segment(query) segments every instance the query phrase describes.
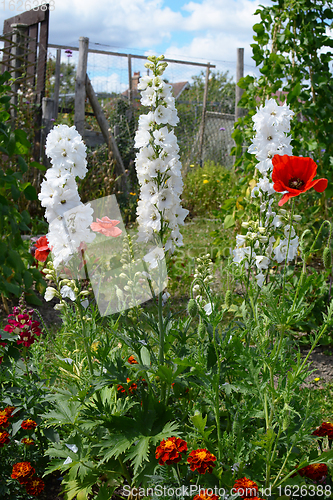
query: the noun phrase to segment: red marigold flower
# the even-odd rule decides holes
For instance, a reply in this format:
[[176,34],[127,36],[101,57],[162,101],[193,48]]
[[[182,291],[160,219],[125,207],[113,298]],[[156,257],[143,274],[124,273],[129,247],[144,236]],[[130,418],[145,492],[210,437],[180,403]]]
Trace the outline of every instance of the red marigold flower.
[[274,183],[273,187],[276,192],[281,192],[288,191],[283,196],[277,205],[281,206],[289,200],[289,198],[298,196],[302,193],[307,191],[313,187],[318,192],[323,192],[326,188],[328,183],[327,179],[322,178],[322,179],[313,180],[317,172],[317,165],[310,157],[300,157],[284,155],[283,156],[275,155],[272,160],[273,166],[272,179]]
[[134,356],[132,355],[128,358],[128,362],[131,364],[138,364],[138,363]]
[[9,421],[8,423],[9,416],[6,410],[0,410],[0,428],[7,428],[9,425]]
[[30,445],[34,445],[35,443],[35,441],[33,439],[29,438],[24,438],[21,440],[21,444],[22,443],[28,446]]
[[191,452],[187,460],[190,464],[190,469],[193,471],[198,470],[199,474],[205,474],[206,472],[211,473],[213,468],[217,465],[213,462],[216,462],[216,457],[206,449],[199,449]]
[[6,431],[0,431],[0,447],[2,447],[10,442],[9,436],[10,436],[8,432]]
[[26,430],[31,430],[36,428],[37,427],[37,423],[33,420],[31,419],[27,419],[23,421],[22,420],[21,427]]
[[[122,393],[126,393],[128,390],[131,395],[137,388],[137,384],[136,383],[132,383],[128,389],[124,388],[123,386],[119,384],[117,387],[117,391]],[[127,383],[131,382],[131,381],[128,377],[127,379]]]
[[123,231],[119,228],[115,227],[117,225],[121,222],[117,220],[113,220],[109,219],[106,215],[100,219],[96,219],[97,222],[93,222],[90,226],[90,227],[94,232],[98,232],[106,236],[119,237],[122,232]]
[[12,479],[16,479],[21,483],[19,484],[24,484],[34,475],[35,471],[36,470],[32,467],[30,462],[22,462],[14,464],[12,471],[11,477]]
[[297,471],[301,476],[304,476],[311,479],[318,480],[322,479],[323,477],[327,476],[328,472],[328,469],[326,464],[320,463],[315,464],[309,465]]
[[237,494],[245,500],[246,499],[252,498],[253,500],[258,497],[257,496],[258,490],[258,485],[253,481],[245,477],[242,478],[237,480],[236,481],[233,488],[233,492],[237,492]]
[[218,500],[219,498],[217,495],[213,494],[213,490],[211,489],[207,489],[209,490],[200,490],[198,495],[197,495],[192,499],[195,500]]
[[164,464],[170,465],[174,463],[178,463],[182,458],[181,453],[185,453],[187,450],[187,443],[183,440],[179,438],[175,437],[171,437],[161,441],[160,445],[156,449],[155,458],[159,460],[159,465],[166,465]]
[[45,484],[43,480],[37,477],[31,479],[25,483],[26,490],[28,494],[35,496],[37,496],[44,490]]
[[50,252],[50,247],[49,249],[48,241],[46,236],[42,236],[33,244],[36,248],[34,256],[37,260],[41,262],[45,262]]
[[313,435],[321,437],[328,436],[329,439],[333,439],[333,423],[329,422],[324,422],[311,434]]

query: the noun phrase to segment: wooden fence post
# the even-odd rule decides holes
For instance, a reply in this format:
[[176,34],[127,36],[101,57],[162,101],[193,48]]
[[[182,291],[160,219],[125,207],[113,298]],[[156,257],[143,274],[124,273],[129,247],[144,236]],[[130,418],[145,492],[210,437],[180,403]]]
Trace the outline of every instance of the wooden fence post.
[[55,107],[54,103],[54,99],[42,97],[42,120],[41,143],[41,147],[40,156],[44,165],[49,167],[50,163],[45,154],[45,149],[46,139],[48,134],[53,126],[54,109]]
[[202,167],[202,158],[203,150],[204,134],[205,130],[206,112],[207,105],[208,91],[209,80],[210,66],[210,62],[209,64],[208,62],[206,71],[205,84],[203,100],[203,105],[202,114],[201,125],[199,141],[199,153],[200,163]]
[[59,100],[60,82],[60,74],[61,54],[61,49],[57,49],[56,56],[55,75],[54,94],[53,99],[54,97],[54,119],[57,119],[58,115]]
[[116,142],[113,136],[109,127],[109,124],[99,103],[89,78],[86,74],[86,92],[101,130],[105,140],[108,146],[108,149],[112,151],[116,164],[115,171],[117,176],[121,176],[121,184],[122,188],[125,193],[127,192],[127,179],[125,170],[121,156]]
[[86,88],[87,61],[88,55],[89,38],[85,37],[79,37],[79,57],[76,77],[75,94],[75,110],[74,123],[77,130],[82,137],[84,136],[85,124],[85,110]]
[[128,100],[131,105],[133,97],[132,78],[132,68],[131,59],[131,55],[128,55],[128,71],[129,85],[128,96]]
[[244,111],[243,109],[238,107],[238,103],[240,100],[245,89],[241,89],[238,85],[239,80],[244,76],[244,48],[237,48],[237,58],[236,77],[235,100],[235,122],[242,116],[244,115]]

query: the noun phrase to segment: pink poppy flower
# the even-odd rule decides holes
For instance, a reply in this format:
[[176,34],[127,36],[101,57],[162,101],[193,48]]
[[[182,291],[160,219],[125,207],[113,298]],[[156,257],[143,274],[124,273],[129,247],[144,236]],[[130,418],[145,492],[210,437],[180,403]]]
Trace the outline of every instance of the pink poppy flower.
[[106,236],[119,237],[122,232],[123,231],[119,228],[115,227],[117,225],[121,222],[117,220],[113,220],[109,219],[106,215],[100,219],[96,218],[96,222],[94,222],[90,225],[91,229],[95,232],[98,232]]

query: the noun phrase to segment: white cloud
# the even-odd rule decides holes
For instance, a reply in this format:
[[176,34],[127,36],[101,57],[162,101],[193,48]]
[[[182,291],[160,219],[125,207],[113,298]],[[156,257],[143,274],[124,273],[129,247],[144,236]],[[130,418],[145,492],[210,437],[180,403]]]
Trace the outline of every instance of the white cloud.
[[119,74],[115,73],[108,76],[91,76],[91,82],[95,92],[106,92],[110,93],[114,92],[121,93],[128,89],[128,84],[122,83]]

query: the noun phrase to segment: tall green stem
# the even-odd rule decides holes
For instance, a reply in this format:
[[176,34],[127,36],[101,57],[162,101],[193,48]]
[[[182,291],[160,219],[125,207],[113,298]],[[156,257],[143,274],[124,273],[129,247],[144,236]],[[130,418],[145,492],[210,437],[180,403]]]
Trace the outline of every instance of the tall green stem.
[[293,197],[292,202],[292,204],[290,216],[289,229],[288,241],[286,257],[285,258],[284,272],[283,279],[282,299],[282,303],[284,299],[285,290],[286,276],[286,270],[288,261],[288,257],[290,245],[291,237],[292,225],[294,209],[295,201]]

